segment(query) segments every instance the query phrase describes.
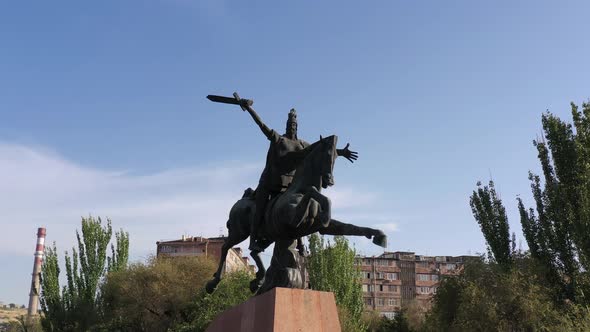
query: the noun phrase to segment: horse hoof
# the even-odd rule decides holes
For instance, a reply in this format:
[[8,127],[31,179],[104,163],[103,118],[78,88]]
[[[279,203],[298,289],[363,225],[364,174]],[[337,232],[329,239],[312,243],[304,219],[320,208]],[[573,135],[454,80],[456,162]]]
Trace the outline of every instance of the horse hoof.
[[210,294],[215,290],[220,280],[216,279],[215,279],[208,281],[205,288],[207,293]]
[[387,236],[384,234],[374,235],[372,242],[377,245],[382,247],[385,248],[387,247]]

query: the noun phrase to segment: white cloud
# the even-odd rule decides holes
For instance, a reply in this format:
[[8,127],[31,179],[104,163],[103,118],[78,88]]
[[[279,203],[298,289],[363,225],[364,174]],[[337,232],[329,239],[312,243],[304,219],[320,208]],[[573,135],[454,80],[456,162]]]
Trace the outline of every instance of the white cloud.
[[240,197],[244,188],[255,184],[260,165],[233,163],[202,168],[170,170],[148,175],[139,176],[120,171],[107,171],[80,166],[46,150],[18,145],[0,143],[0,223],[2,230],[0,234],[0,250],[4,252],[32,253],[34,248],[36,227],[47,226],[47,242],[57,241],[60,249],[68,248],[73,244],[75,228],[79,228],[80,217],[90,215],[113,218],[113,227],[130,230],[132,238],[132,251],[143,252],[154,250],[156,241],[162,238],[177,238],[184,232],[191,234],[197,233],[215,237],[225,225],[229,208]]
[[[135,175],[128,171],[110,171],[82,166],[66,159],[54,152],[43,148],[4,143],[0,143],[0,228],[0,251],[8,253],[28,254],[33,252],[37,226],[47,226],[47,244],[56,241],[60,251],[70,248],[74,244],[75,230],[79,228],[81,216],[91,215],[111,218],[115,229],[123,228],[131,233],[131,256],[144,255],[155,250],[155,242],[162,239],[175,239],[185,233],[191,235],[215,236],[227,232],[225,225],[230,208],[246,187],[256,185],[262,164],[231,162],[190,169],[172,169],[145,175]],[[344,221],[369,226],[378,222],[392,221],[383,215],[367,214],[378,202],[374,194],[360,192],[345,187],[332,188],[325,192],[332,200],[335,216],[344,215]]]
[[330,188],[324,192],[331,200],[332,202],[333,209],[338,210],[350,210],[352,209],[366,207],[376,203],[377,199],[376,195],[373,193],[365,192],[361,192],[352,188],[341,188],[337,187]]

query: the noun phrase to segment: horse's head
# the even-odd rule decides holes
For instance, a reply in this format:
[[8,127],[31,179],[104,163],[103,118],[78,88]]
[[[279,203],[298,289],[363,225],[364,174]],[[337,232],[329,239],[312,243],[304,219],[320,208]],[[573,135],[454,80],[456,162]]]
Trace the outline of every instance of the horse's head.
[[325,138],[320,137],[319,145],[317,148],[319,151],[319,156],[315,162],[320,164],[313,165],[320,170],[321,174],[321,185],[324,189],[330,186],[334,185],[333,169],[337,155],[337,136],[333,135]]

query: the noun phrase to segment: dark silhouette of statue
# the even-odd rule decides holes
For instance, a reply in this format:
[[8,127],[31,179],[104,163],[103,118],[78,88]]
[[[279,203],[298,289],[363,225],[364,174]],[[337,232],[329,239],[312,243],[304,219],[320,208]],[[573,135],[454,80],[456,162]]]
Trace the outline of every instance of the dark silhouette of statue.
[[[207,291],[212,292],[220,280],[223,265],[228,250],[250,236],[250,250],[258,268],[255,279],[250,284],[251,290],[259,294],[276,287],[303,288],[297,254],[303,254],[300,238],[316,232],[333,235],[359,235],[372,238],[374,243],[386,247],[386,237],[383,232],[375,229],[344,223],[331,218],[331,201],[321,193],[321,189],[333,185],[333,169],[336,158],[341,155],[351,162],[357,159],[358,153],[348,150],[349,144],[343,149],[336,149],[337,137],[333,135],[311,144],[297,138],[297,115],[294,109],[289,112],[285,134],[281,135],[264,124],[252,107],[253,101],[241,98],[234,92],[234,97],[206,96],[212,101],[238,105],[250,114],[270,142],[265,165],[257,189],[253,192],[249,187],[244,193],[243,197],[232,207],[227,225],[228,229],[228,236],[222,248],[222,255],[218,269],[213,278],[207,285]],[[274,242],[275,247],[270,268],[266,271],[258,254]]]
[[245,108],[252,117],[263,133],[270,140],[270,145],[267,153],[265,167],[260,177],[259,184],[255,191],[255,201],[256,205],[253,222],[251,224],[249,250],[255,250],[262,251],[262,248],[257,244],[260,234],[258,234],[259,227],[263,221],[265,209],[268,201],[287,189],[291,183],[295,170],[295,161],[287,159],[288,154],[306,148],[310,144],[297,138],[297,115],[295,109],[291,109],[288,115],[285,134],[281,135],[263,123],[258,115],[251,106],[246,104]]
[[[255,191],[255,196],[256,208],[253,221],[251,224],[250,241],[249,249],[262,251],[261,247],[257,244],[259,237],[258,230],[264,219],[264,212],[268,201],[287,189],[291,183],[294,175],[295,169],[300,160],[297,157],[302,155],[294,153],[304,149],[310,145],[305,141],[298,138],[297,133],[298,124],[297,119],[297,114],[295,109],[290,110],[286,124],[285,134],[281,135],[274,130],[269,128],[261,119],[252,107],[248,103],[244,103],[243,106],[253,119],[270,142],[270,145],[267,153],[265,167],[261,175],[257,189]],[[338,154],[344,156],[352,162],[357,159],[357,153],[347,149],[338,150]]]

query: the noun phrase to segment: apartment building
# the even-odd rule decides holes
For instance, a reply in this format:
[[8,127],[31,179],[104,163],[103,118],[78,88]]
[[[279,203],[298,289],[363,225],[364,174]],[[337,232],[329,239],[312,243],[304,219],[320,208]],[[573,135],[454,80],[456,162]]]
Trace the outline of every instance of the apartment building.
[[381,315],[391,318],[405,305],[414,301],[425,308],[429,308],[431,298],[435,294],[441,278],[461,272],[464,262],[478,256],[429,256],[417,255],[413,252],[398,252],[388,252],[376,257],[369,257],[359,256],[356,261],[360,267],[362,278],[363,297],[366,309],[379,311]]
[[[157,257],[166,256],[172,257],[187,256],[201,256],[210,257],[219,262],[225,237],[215,237],[211,238],[182,236],[181,240],[161,241],[156,242],[157,248]],[[229,250],[224,265],[223,272],[232,272],[243,269],[247,269],[253,272],[255,271],[254,265],[251,265],[248,257],[243,255],[241,248],[236,247]]]

